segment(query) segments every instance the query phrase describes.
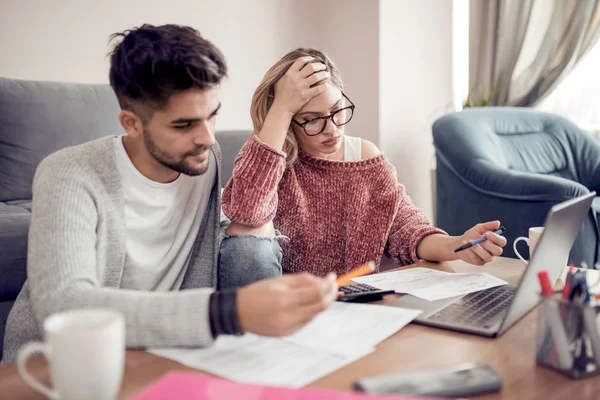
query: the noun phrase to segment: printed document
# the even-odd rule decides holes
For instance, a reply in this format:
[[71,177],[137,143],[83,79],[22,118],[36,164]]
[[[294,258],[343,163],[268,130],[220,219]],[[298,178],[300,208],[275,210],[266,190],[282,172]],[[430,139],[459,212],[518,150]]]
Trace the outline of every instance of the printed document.
[[343,355],[351,355],[356,351],[362,351],[372,348],[385,339],[401,329],[420,314],[420,310],[353,303],[335,302],[325,311],[318,315],[308,324],[290,336],[283,339],[306,347],[310,347]]
[[396,271],[354,278],[353,281],[370,285],[381,289],[394,290],[398,293],[406,293],[429,301],[433,301],[466,294],[490,288],[507,284],[507,282],[484,272],[470,273],[451,273],[435,270],[428,268],[418,267],[400,271]]
[[208,348],[196,349],[174,348],[149,350],[154,354],[177,361],[187,366],[205,371],[237,382],[290,387],[302,387],[356,360],[373,351],[373,348],[355,352],[350,356],[344,356],[302,346],[276,338],[263,337],[251,334],[247,334],[239,337],[231,336],[220,336],[214,345]]
[[416,317],[421,311],[416,310],[376,305],[336,302],[307,325],[292,335],[280,338],[264,337],[252,334],[246,334],[240,337],[230,336],[220,336],[212,347],[204,348],[162,348],[148,349],[151,353],[177,361],[187,366],[198,369],[239,382],[278,386],[297,387],[304,386],[374,351],[374,346],[402,328]]

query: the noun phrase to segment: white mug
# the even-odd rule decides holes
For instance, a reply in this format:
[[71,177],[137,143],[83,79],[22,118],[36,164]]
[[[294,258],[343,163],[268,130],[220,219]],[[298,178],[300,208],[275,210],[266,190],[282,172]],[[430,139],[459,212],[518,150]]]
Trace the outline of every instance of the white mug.
[[[120,388],[123,374],[125,349],[125,322],[122,314],[108,309],[78,309],[50,315],[43,323],[45,342],[31,342],[18,351],[17,364],[18,370],[25,382],[41,393],[54,400],[115,400]],[[31,354],[42,352],[48,360],[53,389],[42,384],[30,375],[26,368],[26,363]]]
[[529,247],[530,259],[533,253],[541,235],[545,227],[533,227],[528,230],[529,238],[525,237],[519,237],[514,241],[513,245],[513,249],[516,256],[524,262],[527,263],[529,262],[523,258],[519,253],[517,249],[517,243],[520,241],[525,241]]

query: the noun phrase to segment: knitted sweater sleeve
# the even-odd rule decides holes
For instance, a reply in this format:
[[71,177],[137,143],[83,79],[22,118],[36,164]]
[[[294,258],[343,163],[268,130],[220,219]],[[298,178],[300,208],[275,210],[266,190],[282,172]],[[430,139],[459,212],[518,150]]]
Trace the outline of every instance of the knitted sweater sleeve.
[[435,233],[446,234],[444,231],[433,226],[428,219],[412,202],[403,185],[399,184],[397,189],[400,191],[400,199],[392,225],[386,247],[386,255],[401,265],[407,265],[416,263],[419,259],[417,255],[417,246],[424,237]]
[[278,186],[286,167],[285,159],[286,154],[262,142],[254,134],[242,148],[236,159],[232,175],[223,192],[222,205],[225,215],[233,222],[255,227],[261,226],[272,220],[275,216],[278,204]]

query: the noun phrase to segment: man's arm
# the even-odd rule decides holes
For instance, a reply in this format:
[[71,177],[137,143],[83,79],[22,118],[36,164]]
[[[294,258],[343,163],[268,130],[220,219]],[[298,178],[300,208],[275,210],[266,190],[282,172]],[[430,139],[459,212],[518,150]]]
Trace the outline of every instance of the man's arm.
[[212,289],[199,289],[174,292],[145,292],[106,287],[104,283],[122,270],[122,265],[105,265],[110,261],[105,248],[110,240],[108,226],[116,222],[104,220],[109,216],[99,214],[97,202],[103,200],[93,195],[95,182],[83,173],[76,163],[50,157],[41,163],[34,179],[32,213],[28,250],[28,277],[32,307],[39,327],[47,316],[55,312],[82,307],[105,307],[122,312],[126,318],[127,345],[131,347],[170,346],[205,346],[213,342],[209,321],[209,306]]
[[115,271],[121,272],[121,265],[100,265],[97,260],[103,260],[103,242],[97,239],[106,233],[106,215],[99,215],[95,202],[99,200],[91,194],[90,179],[76,173],[77,165],[50,165],[44,160],[38,169],[34,182],[33,210],[30,231],[28,270],[29,288],[33,311],[39,327],[50,314],[65,310],[86,307],[106,307],[123,313],[126,321],[126,345],[131,347],[204,346],[212,344],[216,335],[249,332],[270,336],[288,335],[303,326],[335,300],[337,289],[334,276],[319,278],[308,274],[290,275],[261,281],[234,291],[214,292],[210,289],[193,289],[174,292],[145,292],[102,286],[107,276]]

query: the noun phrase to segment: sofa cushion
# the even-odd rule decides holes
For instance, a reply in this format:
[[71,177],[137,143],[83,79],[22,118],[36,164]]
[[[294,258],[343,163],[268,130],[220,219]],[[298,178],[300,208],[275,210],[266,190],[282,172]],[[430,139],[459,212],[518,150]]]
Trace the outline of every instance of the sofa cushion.
[[0,301],[12,300],[17,296],[26,278],[27,237],[30,219],[30,211],[23,207],[0,202]]
[[231,131],[218,131],[215,133],[215,137],[220,146],[222,154],[222,174],[221,183],[223,188],[231,177],[233,169],[235,158],[244,144],[249,138],[252,132],[248,130],[239,130],[235,131]]
[[57,150],[65,147],[79,144],[112,134],[119,134],[123,132],[117,117],[120,109],[115,96],[109,85],[103,84],[83,84],[48,82],[24,81],[0,78],[0,201],[30,199],[33,176],[37,166],[44,157]]
[[5,328],[7,319],[11,309],[15,301],[9,301],[7,302],[0,302],[0,360],[1,362]]
[[11,201],[6,201],[5,204],[8,205],[18,206],[30,212],[31,212],[32,202],[32,200],[13,200]]

